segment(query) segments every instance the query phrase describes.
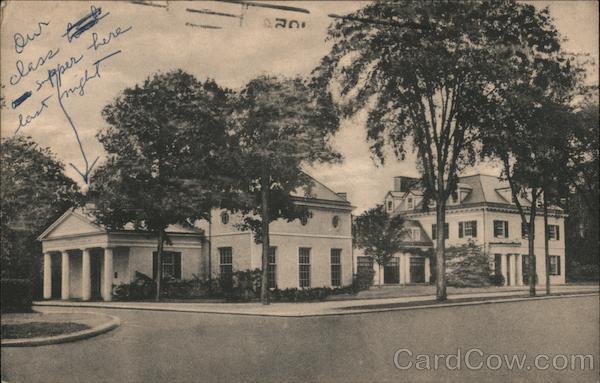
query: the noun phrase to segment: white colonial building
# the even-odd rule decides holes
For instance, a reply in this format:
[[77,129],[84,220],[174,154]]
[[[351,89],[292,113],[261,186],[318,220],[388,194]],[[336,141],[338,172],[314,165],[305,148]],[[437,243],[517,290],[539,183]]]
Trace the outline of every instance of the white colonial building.
[[[527,227],[523,226],[516,205],[513,201],[508,183],[495,176],[479,174],[460,177],[456,193],[447,201],[445,232],[446,246],[454,246],[464,244],[471,240],[480,245],[490,256],[491,265],[494,272],[503,276],[505,285],[522,285],[527,283],[527,258],[528,250]],[[395,177],[393,190],[388,192],[384,199],[384,206],[390,214],[401,214],[411,228],[410,243],[424,248],[435,246],[436,224],[435,206],[432,204],[427,212],[423,210],[423,196],[415,179],[408,177]],[[535,246],[536,267],[539,284],[545,285],[546,272],[550,273],[551,284],[565,284],[565,274],[564,212],[560,208],[552,206],[549,212],[549,238],[550,270],[546,270],[544,244],[544,226],[542,208],[538,209],[536,221]],[[429,280],[429,265],[427,257],[403,252],[384,271],[384,282],[392,284],[397,283],[416,283]],[[357,252],[357,267],[371,267],[368,259]],[[524,206],[528,217],[530,201],[524,198],[519,201]]]
[[[91,207],[68,210],[39,236],[44,254],[43,283],[43,295],[45,299],[97,299],[110,300],[114,286],[133,281],[137,271],[152,277],[157,274],[156,238],[127,226],[122,230],[109,230],[96,223]],[[299,191],[293,196],[295,203],[308,207],[312,218],[288,222],[281,219],[270,224],[271,255],[269,265],[269,287],[290,288],[345,286],[352,283],[352,264],[351,207],[344,193],[335,193],[315,179],[309,195]],[[166,229],[172,244],[165,244],[161,265],[163,275],[180,279],[216,277],[229,278],[234,270],[261,268],[261,246],[255,242],[252,233],[238,230],[235,224],[240,222],[240,216],[226,211],[214,210],[210,225],[202,221],[192,228],[173,225]]]

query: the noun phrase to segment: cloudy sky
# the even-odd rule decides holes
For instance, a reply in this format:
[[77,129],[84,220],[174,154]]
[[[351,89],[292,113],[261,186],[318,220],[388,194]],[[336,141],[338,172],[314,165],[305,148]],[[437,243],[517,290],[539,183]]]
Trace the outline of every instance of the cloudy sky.
[[[155,6],[144,6],[123,2],[41,2],[10,1],[3,3],[1,38],[1,84],[7,107],[1,111],[1,135],[8,136],[16,133],[33,137],[41,145],[50,147],[65,164],[72,163],[79,169],[85,169],[85,162],[75,135],[76,130],[88,163],[104,156],[102,147],[95,137],[96,132],[106,125],[99,113],[121,90],[139,83],[155,72],[180,68],[202,79],[209,77],[226,87],[238,88],[259,74],[308,75],[328,49],[325,37],[331,13],[343,14],[361,7],[364,3],[359,1],[337,2],[316,1],[269,3],[304,8],[309,14],[213,2],[172,2],[165,8],[166,1],[154,1]],[[344,164],[310,169],[311,174],[337,191],[345,191],[358,212],[379,202],[392,184],[392,177],[396,175],[417,175],[411,155],[403,162],[391,160],[384,166],[375,166],[364,140],[363,117],[357,116],[354,120],[345,121],[334,142],[345,158]],[[567,38],[566,49],[573,52],[586,53],[598,59],[598,3],[594,1],[532,1],[537,8],[548,6],[562,35]],[[100,20],[93,27],[77,36],[74,29],[67,33],[67,28],[93,11]],[[59,103],[56,89],[46,81],[50,69],[61,73],[60,91],[70,94]],[[476,169],[467,169],[466,173],[482,172],[495,173],[494,166],[480,164]],[[278,18],[283,18],[300,28],[274,28]],[[243,19],[188,11],[189,9],[238,15],[243,14]],[[82,184],[82,178],[67,164],[67,174]],[[13,108],[13,100],[25,100]],[[597,81],[598,73],[595,69],[591,76]]]

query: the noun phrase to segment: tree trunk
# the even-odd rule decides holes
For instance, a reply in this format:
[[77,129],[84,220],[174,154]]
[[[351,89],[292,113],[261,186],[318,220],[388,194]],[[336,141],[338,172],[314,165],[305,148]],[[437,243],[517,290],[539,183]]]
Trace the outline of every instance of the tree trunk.
[[264,170],[261,182],[261,206],[262,244],[262,272],[261,295],[261,301],[264,306],[270,304],[269,298],[268,279],[268,257],[270,244],[269,241],[269,221],[270,223],[268,208],[268,203],[269,179],[267,172]]
[[164,230],[160,229],[158,233],[157,259],[156,283],[156,293],[155,300],[158,302],[160,299],[160,295],[162,275],[162,271],[161,262],[163,250],[164,242]]
[[528,233],[528,237],[529,277],[529,297],[536,297],[536,262],[534,240],[535,242],[535,228],[536,208],[536,204],[537,198],[533,198],[536,192],[532,190],[532,201],[530,209],[530,215]]
[[547,198],[546,187],[544,187],[543,194],[543,203],[544,225],[544,239],[545,259],[546,271],[545,275],[546,287],[546,295],[550,295],[551,291],[550,280],[550,260],[549,249],[548,226],[548,202]]
[[208,247],[208,292],[209,296],[212,296],[212,210],[209,214],[208,223],[208,239],[207,243]]
[[445,246],[445,235],[444,231],[445,221],[445,201],[438,197],[436,203],[436,247],[435,251],[436,267],[436,301],[443,301],[447,300],[445,266],[445,258],[444,254]]

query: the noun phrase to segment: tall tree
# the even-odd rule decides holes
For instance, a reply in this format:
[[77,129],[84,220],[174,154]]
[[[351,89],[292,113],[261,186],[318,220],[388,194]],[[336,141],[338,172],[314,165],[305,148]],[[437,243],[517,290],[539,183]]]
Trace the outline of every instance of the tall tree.
[[193,76],[179,70],[157,75],[144,81],[143,85],[125,89],[114,101],[103,109],[102,114],[109,126],[97,134],[108,155],[108,159],[93,175],[89,196],[96,206],[96,214],[98,221],[110,228],[121,228],[130,221],[136,228],[150,232],[157,237],[157,285],[156,300],[160,299],[160,286],[162,277],[161,260],[164,244],[170,242],[165,229],[172,224],[193,225],[197,219],[207,218],[213,206],[219,206],[220,194],[230,181],[222,170],[228,155],[229,137],[227,133],[226,119],[228,104],[228,93],[211,80],[200,82]]
[[50,149],[41,147],[29,137],[15,136],[2,139],[0,146],[0,192],[1,254],[1,277],[33,279],[34,285],[38,285],[39,273],[39,258],[41,254],[41,245],[35,238],[68,208],[77,204],[81,197],[77,184],[64,174],[64,165],[56,159]]
[[316,94],[309,89],[300,78],[291,79],[262,76],[251,81],[246,85],[237,98],[234,116],[235,134],[239,143],[239,163],[241,190],[247,197],[246,202],[237,207],[244,213],[244,221],[240,228],[251,229],[262,246],[262,276],[261,301],[265,304],[269,304],[267,277],[269,245],[269,224],[278,219],[293,220],[308,216],[308,210],[302,206],[301,201],[290,196],[295,191],[304,187],[310,194],[311,178],[303,172],[302,167],[317,162],[338,162],[342,157],[331,147],[329,139],[338,128],[338,119],[329,93]]
[[[560,44],[558,33],[552,24],[547,10],[532,13],[543,29],[535,38],[520,48],[511,64],[503,69],[502,76],[503,80],[495,93],[494,101],[495,107],[481,116],[488,127],[483,140],[482,155],[496,157],[502,164],[504,176],[509,182],[514,202],[528,233],[528,268],[530,295],[536,296],[536,261],[534,251],[536,218],[541,198],[544,216],[548,214],[548,201],[557,200],[564,191],[558,186],[565,183],[565,175],[569,173],[565,167],[569,162],[569,143],[572,139],[572,101],[582,90],[583,70],[573,57],[563,51]],[[547,217],[544,222],[546,256],[546,268],[550,267],[547,248]],[[547,275],[547,287],[549,292],[549,279]]]
[[378,264],[379,272],[379,287],[381,287],[381,282],[382,270],[393,257],[405,247],[404,239],[405,235],[405,230],[403,227],[404,219],[399,215],[390,216],[382,204],[377,206],[366,211],[354,219],[354,235],[356,247],[363,249],[365,255]]
[[[336,22],[329,28],[329,37],[333,42],[333,47],[314,72],[314,86],[324,89],[332,83],[339,85],[345,115],[353,115],[364,109],[368,111],[367,134],[372,150],[382,162],[385,157],[385,145],[389,142],[398,157],[412,144],[416,149],[422,176],[421,182],[425,192],[423,208],[428,208],[430,200],[435,202],[437,227],[436,252],[436,295],[438,300],[446,300],[443,224],[445,220],[446,201],[456,188],[457,174],[465,165],[473,163],[478,140],[487,128],[482,117],[494,109],[498,91],[502,89],[504,78],[525,49],[534,51],[547,49],[558,43],[548,15],[538,12],[531,6],[508,1],[461,2],[434,2],[422,0],[407,2],[375,2]],[[519,71],[509,75],[518,78]]]

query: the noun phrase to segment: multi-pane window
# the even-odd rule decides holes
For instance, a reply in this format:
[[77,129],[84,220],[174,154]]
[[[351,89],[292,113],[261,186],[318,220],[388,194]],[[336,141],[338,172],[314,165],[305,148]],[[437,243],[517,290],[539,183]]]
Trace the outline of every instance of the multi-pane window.
[[369,271],[369,270],[373,270],[373,262],[372,258],[365,256],[358,256],[357,259],[357,273],[358,273],[364,270]]
[[226,287],[230,287],[232,283],[233,270],[232,259],[232,247],[219,247],[220,265],[220,277],[222,282]]
[[[432,224],[432,240],[436,240],[437,238],[437,224]],[[444,223],[444,238],[447,239],[449,238],[449,225],[448,223]]]
[[[161,271],[163,279],[170,278],[181,279],[181,252],[163,251],[161,258]],[[158,258],[156,250],[153,254],[153,275],[155,279],[157,275]]]
[[416,228],[412,227],[414,228],[409,228],[407,232],[408,236],[408,239],[412,241],[420,241],[421,238],[420,233],[420,229],[418,228]]
[[331,261],[331,286],[341,286],[341,249],[331,249],[330,257]]
[[529,227],[527,223],[521,223],[521,228],[522,238],[524,239],[528,238]]
[[392,210],[393,204],[391,200],[387,202],[387,210],[390,211]]
[[497,238],[508,238],[509,234],[508,225],[508,221],[498,220],[494,220],[493,223],[494,237]]
[[407,197],[407,205],[408,209],[413,209],[414,207],[414,203],[413,198],[409,197],[408,199]]
[[467,221],[463,222],[459,222],[459,238],[468,237],[477,237],[477,221]]
[[276,247],[271,247],[269,248],[268,259],[268,264],[267,268],[268,268],[267,272],[268,276],[268,287],[271,288],[277,288],[276,279]]
[[311,248],[299,248],[299,287],[303,288],[306,287],[310,287],[310,256]]
[[560,239],[559,226],[560,225],[548,225],[548,238],[551,240],[558,240]]
[[561,273],[560,256],[550,256],[550,271],[549,269],[550,275],[560,275]]

